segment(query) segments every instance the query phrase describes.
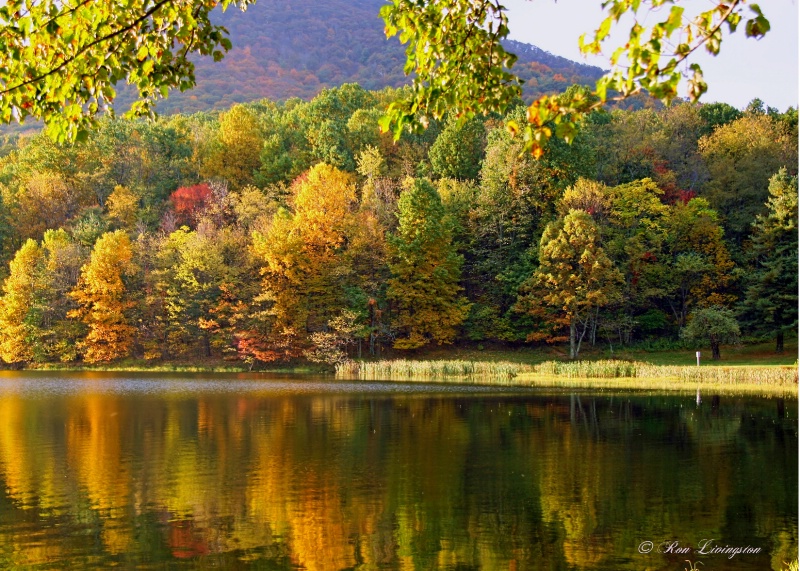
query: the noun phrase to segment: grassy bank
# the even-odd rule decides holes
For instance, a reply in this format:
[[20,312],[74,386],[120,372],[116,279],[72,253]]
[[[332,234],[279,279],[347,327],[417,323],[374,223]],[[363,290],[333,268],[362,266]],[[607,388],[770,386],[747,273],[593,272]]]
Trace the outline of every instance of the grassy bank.
[[79,363],[46,363],[31,365],[25,368],[29,370],[75,371],[89,371],[175,373],[235,373],[258,372],[281,373],[319,373],[322,369],[315,365],[303,365],[277,364],[273,366],[257,369],[251,369],[249,365],[239,362],[233,363],[216,359],[196,360],[190,362],[170,361],[156,361],[140,359],[126,359],[118,362],[89,364]]
[[797,366],[692,366],[658,365],[646,362],[611,360],[568,362],[550,361],[534,364],[456,360],[435,360],[423,361],[401,360],[387,360],[372,362],[351,362],[337,367],[337,378],[347,379],[487,384],[508,386],[640,389],[692,391],[698,389],[725,392],[740,392],[770,394],[797,394]]

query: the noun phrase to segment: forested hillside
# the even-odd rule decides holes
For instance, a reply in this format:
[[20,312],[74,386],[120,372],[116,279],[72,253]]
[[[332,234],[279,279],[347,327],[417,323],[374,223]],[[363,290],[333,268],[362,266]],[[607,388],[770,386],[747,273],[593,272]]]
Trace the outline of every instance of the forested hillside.
[[[751,335],[779,340],[797,325],[797,111],[779,113],[754,101],[744,113],[724,104],[593,113],[571,146],[554,141],[541,161],[521,152],[524,142],[509,135],[500,116],[432,125],[421,135],[406,135],[396,144],[375,126],[393,90],[370,91],[349,83],[308,100],[262,101],[211,113],[166,116],[153,123],[104,120],[86,141],[59,147],[43,135],[19,138],[0,148],[0,254],[4,281],[0,306],[0,358],[7,363],[80,360],[98,363],[132,356],[155,360],[206,357],[260,363],[300,357],[333,363],[359,353],[363,356],[461,342],[528,344],[572,342],[574,355],[588,345],[673,341],[701,309]],[[510,112],[521,121],[525,107]]]
[[[176,92],[157,106],[162,113],[189,112],[226,108],[235,103],[265,98],[280,100],[296,97],[308,100],[324,89],[348,83],[358,83],[367,90],[401,86],[409,82],[403,72],[405,49],[396,38],[387,41],[384,32],[384,21],[378,16],[383,0],[288,0],[280,3],[263,1],[249,7],[246,13],[231,9],[217,18],[229,30],[233,48],[220,63],[209,58],[197,59],[197,87],[188,93]],[[548,53],[528,44],[509,42],[509,46],[520,58],[515,68],[525,82],[525,96],[530,97],[559,92],[576,83],[590,85],[602,74],[599,68],[580,64]]]

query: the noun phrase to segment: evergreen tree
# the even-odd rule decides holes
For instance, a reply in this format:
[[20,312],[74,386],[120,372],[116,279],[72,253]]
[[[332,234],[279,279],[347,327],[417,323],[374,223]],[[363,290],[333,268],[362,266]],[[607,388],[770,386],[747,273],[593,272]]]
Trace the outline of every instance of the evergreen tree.
[[782,169],[770,179],[769,188],[770,196],[766,204],[768,211],[766,215],[759,215],[753,225],[753,234],[751,256],[753,268],[743,307],[743,317],[748,326],[756,332],[774,334],[776,338],[776,352],[784,352],[784,334],[797,328],[798,310],[798,178],[788,176],[786,169]]

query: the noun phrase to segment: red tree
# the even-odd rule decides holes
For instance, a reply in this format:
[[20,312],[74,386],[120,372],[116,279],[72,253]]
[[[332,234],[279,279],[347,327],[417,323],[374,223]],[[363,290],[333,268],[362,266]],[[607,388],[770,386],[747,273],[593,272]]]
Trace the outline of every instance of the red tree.
[[178,225],[189,224],[192,222],[196,214],[201,210],[212,193],[211,189],[207,183],[202,183],[196,185],[178,188],[170,197],[176,217],[176,221]]

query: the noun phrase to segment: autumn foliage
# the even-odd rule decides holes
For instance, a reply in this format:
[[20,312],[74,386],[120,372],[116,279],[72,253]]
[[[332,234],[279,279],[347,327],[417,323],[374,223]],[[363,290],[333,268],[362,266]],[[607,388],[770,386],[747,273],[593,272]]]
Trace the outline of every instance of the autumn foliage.
[[124,278],[134,271],[132,260],[133,254],[129,238],[122,230],[105,234],[97,241],[89,261],[83,268],[77,285],[71,294],[80,307],[72,312],[70,316],[79,318],[88,328],[88,332],[82,344],[84,360],[89,363],[114,360],[127,356],[131,350],[136,330],[129,322],[129,311],[134,305],[128,294]]
[[206,203],[212,193],[210,186],[205,183],[185,187],[181,187],[171,194],[170,197],[176,217],[176,221],[179,225],[184,224],[188,225],[193,222],[196,216]]

